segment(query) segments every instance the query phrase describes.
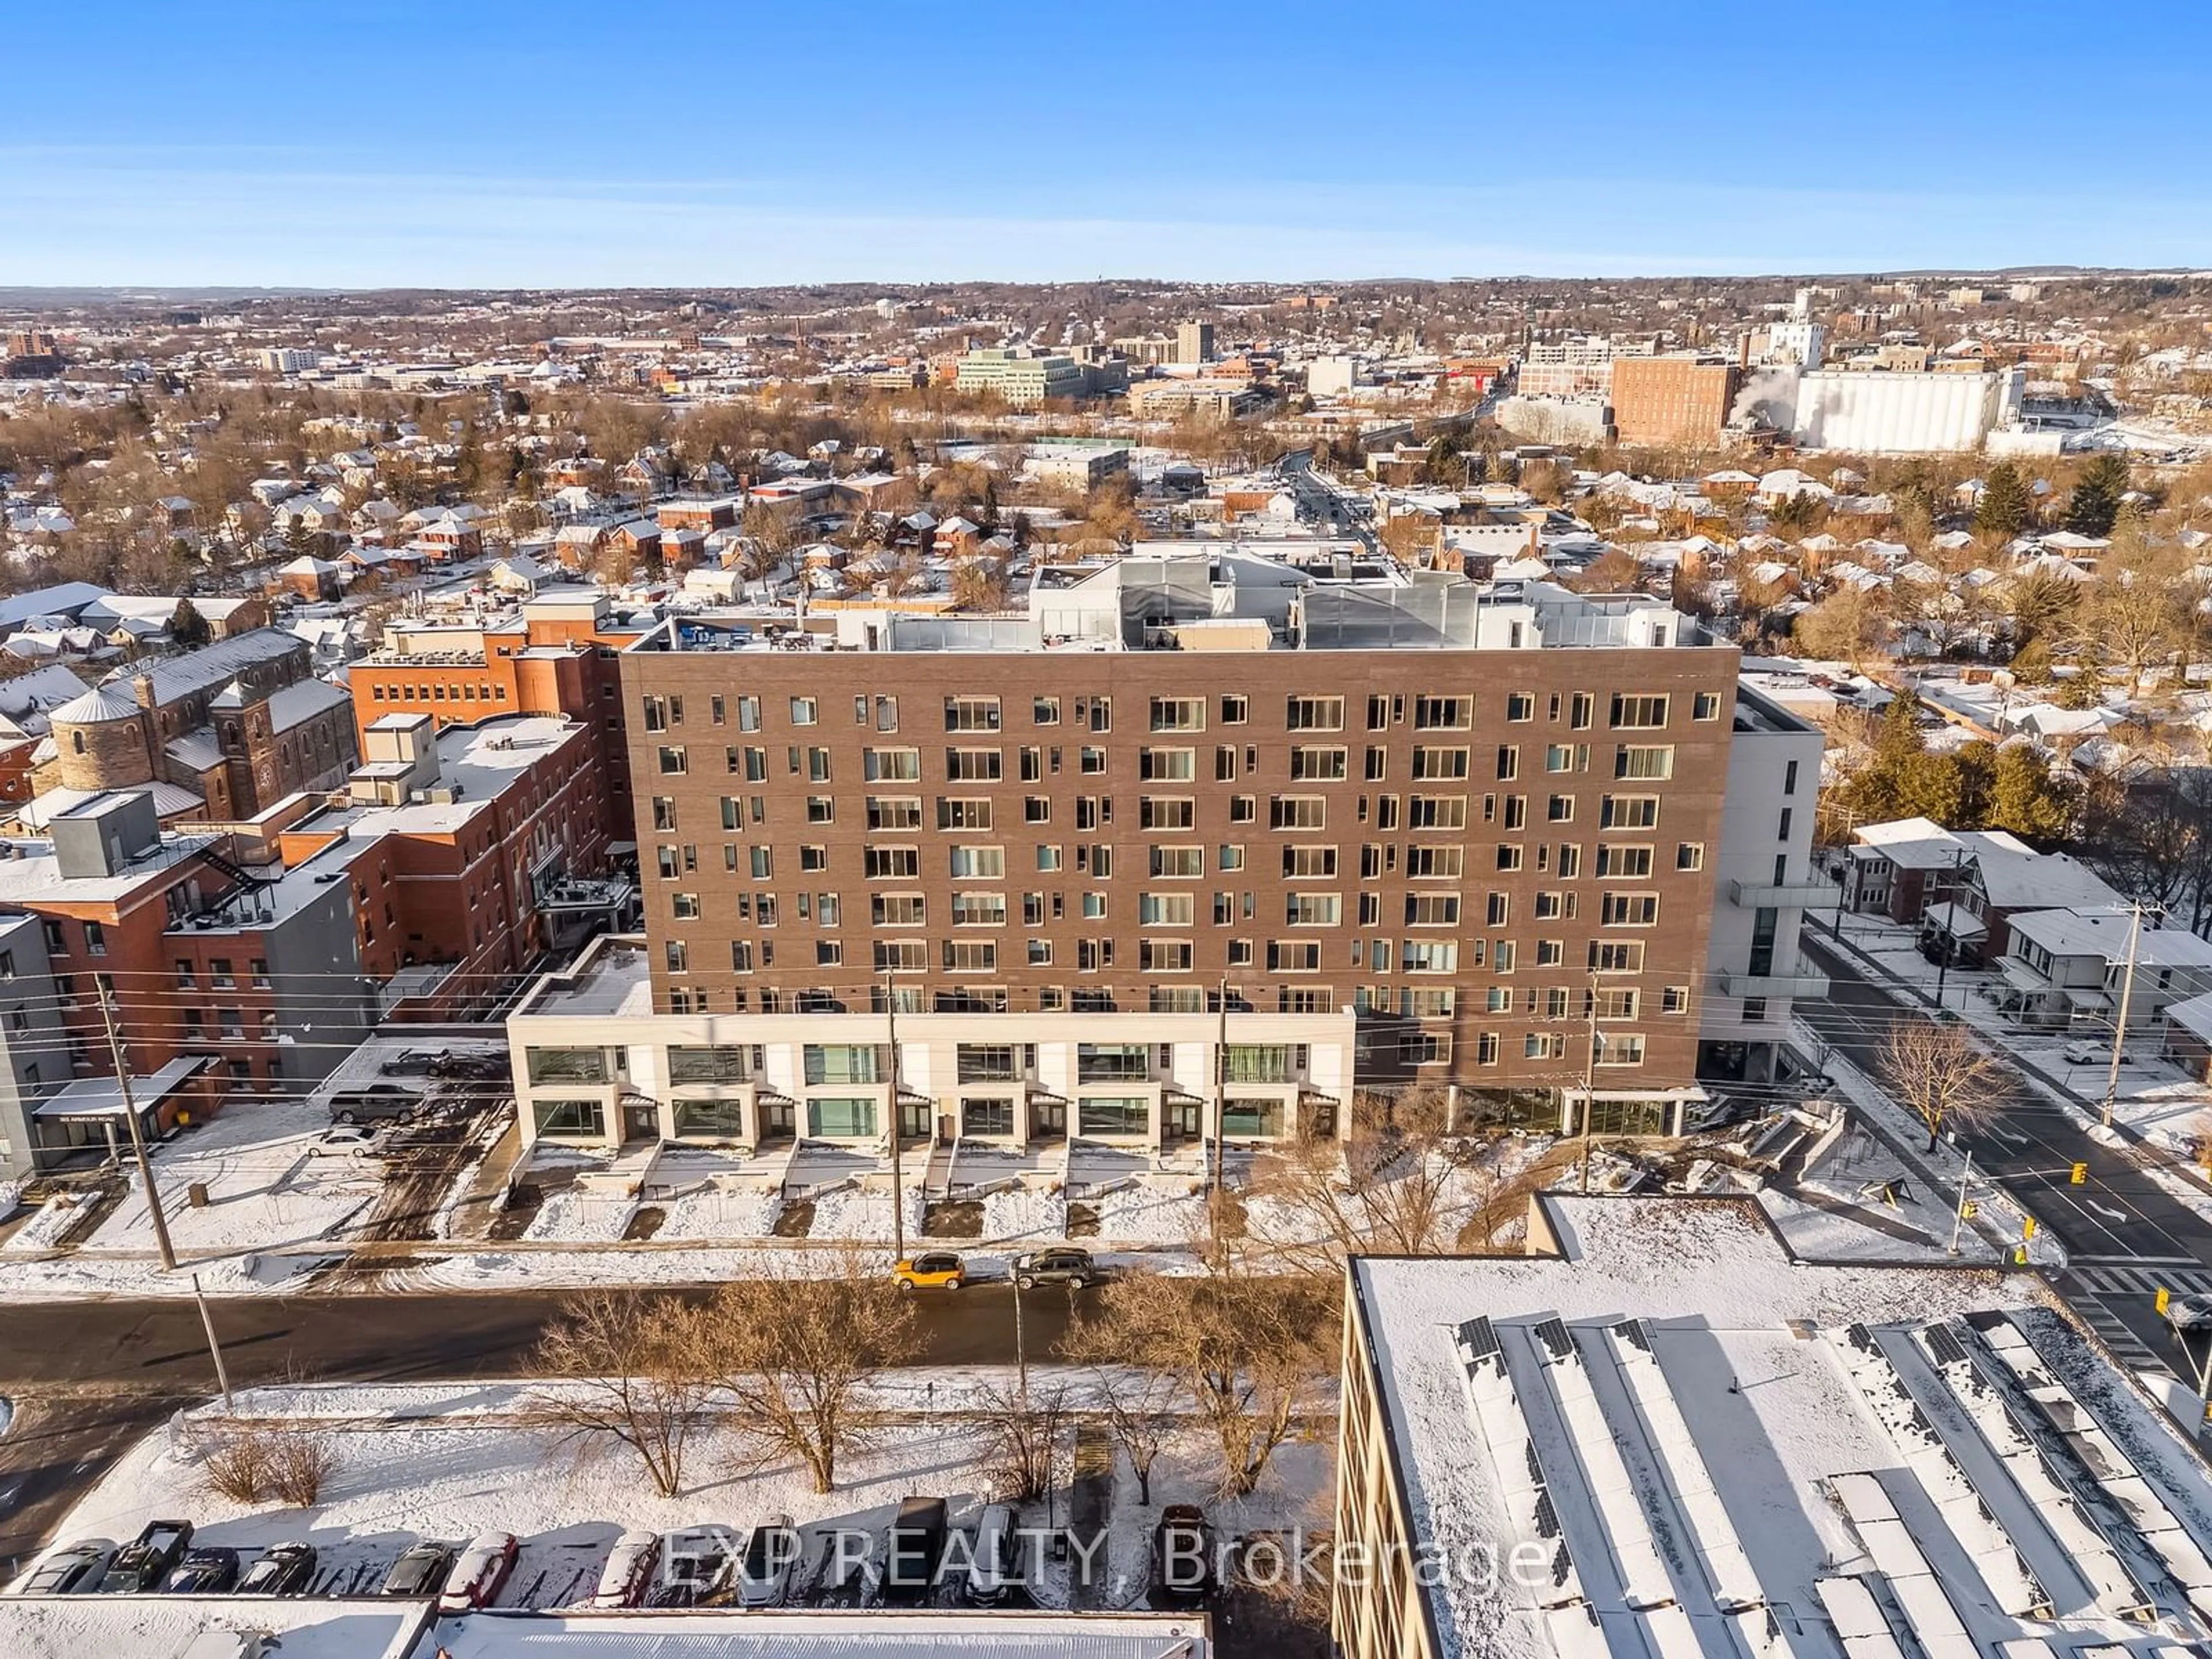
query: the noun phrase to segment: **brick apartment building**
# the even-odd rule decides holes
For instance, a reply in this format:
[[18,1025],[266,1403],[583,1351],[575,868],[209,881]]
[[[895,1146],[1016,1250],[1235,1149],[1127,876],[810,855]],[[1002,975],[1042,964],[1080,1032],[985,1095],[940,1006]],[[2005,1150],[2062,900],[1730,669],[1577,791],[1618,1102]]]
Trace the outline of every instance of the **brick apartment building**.
[[319,858],[335,860],[349,877],[362,972],[386,988],[386,1001],[400,1017],[451,1018],[495,1001],[508,981],[549,950],[570,951],[592,931],[630,921],[633,890],[629,881],[607,878],[609,809],[598,745],[590,729],[557,716],[506,715],[434,732],[429,715],[386,714],[365,732],[366,762],[349,781],[348,799],[313,812],[277,834],[277,847],[287,867]]
[[596,590],[556,591],[524,601],[515,611],[481,623],[406,620],[387,624],[383,648],[349,666],[355,718],[362,734],[387,714],[423,714],[441,729],[511,714],[565,716],[588,729],[599,753],[606,799],[605,828],[615,840],[629,839],[634,821],[615,653],[639,636],[645,625],[616,615],[607,597]]
[[1614,357],[1612,366],[1611,399],[1618,441],[1628,445],[1681,445],[1707,447],[1717,445],[1741,385],[1742,371],[1735,363],[1720,358],[1684,355]]
[[[217,833],[164,833],[149,791],[98,794],[57,815],[46,838],[0,841],[0,911],[37,918],[50,985],[35,1030],[3,1034],[9,1046],[31,1037],[39,1049],[27,1087],[46,1091],[113,1072],[100,1007],[105,997],[118,1004],[133,1073],[152,1074],[183,1058],[206,1060],[200,1085],[174,1101],[142,1103],[160,1111],[212,1109],[226,1094],[296,1092],[325,1073],[368,1035],[375,1014],[375,991],[362,976],[354,947],[351,904],[338,860],[319,857],[283,872],[252,872],[231,861],[232,838]],[[11,960],[0,977],[23,975],[30,964]]]
[[[1224,984],[1231,1023],[1267,1018],[1274,1041],[1301,1017],[1333,1044],[1355,1012],[1362,1083],[1432,1082],[1492,1096],[1579,1090],[1591,1047],[1599,1126],[1667,1127],[1693,1092],[1722,803],[1735,714],[1737,658],[1662,604],[1461,581],[1317,583],[1271,560],[1228,554],[1123,559],[1038,591],[1026,620],[839,615],[840,636],[787,635],[776,648],[745,618],[692,616],[651,632],[623,653],[654,1016],[710,1019],[726,1040],[798,1012],[846,1015],[877,1042],[889,973],[902,1010],[964,1020],[945,1041],[988,1044],[995,1020],[1042,1013],[1058,1038],[1215,1012]],[[1212,1076],[1164,1045],[1132,1079],[1200,1094]],[[1163,1133],[1158,1100],[1140,1134]]]

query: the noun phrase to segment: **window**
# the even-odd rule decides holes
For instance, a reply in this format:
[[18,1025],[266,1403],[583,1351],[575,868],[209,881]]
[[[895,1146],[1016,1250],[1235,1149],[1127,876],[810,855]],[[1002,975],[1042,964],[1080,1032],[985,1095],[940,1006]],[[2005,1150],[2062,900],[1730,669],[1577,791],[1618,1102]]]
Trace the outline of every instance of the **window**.
[[921,895],[891,894],[875,894],[871,896],[871,918],[872,925],[878,927],[919,927],[926,925],[926,899]]
[[[210,982],[215,988],[222,989],[235,988],[235,981],[232,962],[227,958],[211,958],[209,963]],[[88,928],[94,925],[88,923]]]
[[1040,726],[1054,726],[1060,722],[1060,702],[1058,697],[1039,696],[1032,698],[1032,723]]
[[1456,895],[1429,894],[1408,894],[1404,901],[1405,925],[1411,927],[1431,927],[1456,926],[1460,919],[1460,897]]
[[1194,925],[1195,900],[1194,896],[1183,893],[1147,893],[1140,894],[1139,902],[1139,921],[1141,927],[1188,927]]
[[841,940],[817,939],[815,947],[816,966],[842,966],[842,947]]
[[1464,830],[1468,821],[1466,796],[1432,796],[1415,794],[1407,798],[1407,824],[1410,829]]
[[1630,829],[1652,829],[1658,823],[1659,798],[1653,796],[1607,796],[1601,800],[1600,826],[1603,830]]
[[1534,718],[1535,699],[1532,693],[1522,691],[1509,693],[1506,702],[1506,719],[1511,722],[1521,722],[1531,720]]
[[1195,780],[1195,750],[1189,749],[1158,749],[1148,747],[1139,750],[1139,777],[1146,781],[1190,781]]
[[806,1085],[872,1084],[880,1081],[878,1049],[872,1044],[842,1045],[807,1044],[803,1046],[803,1075]]
[[87,954],[94,956],[104,956],[106,952],[103,925],[96,921],[87,920],[82,925]]
[[1077,1132],[1085,1136],[1140,1136],[1149,1133],[1150,1118],[1148,1102],[1145,1097],[1118,1097],[1085,1096],[1079,1097]]
[[[175,981],[178,988],[189,990],[196,988],[195,966],[191,961],[178,959],[175,963]],[[7,977],[13,977],[11,960]]]
[[989,798],[957,798],[939,797],[937,800],[937,827],[941,830],[988,830],[992,828],[993,802]]
[[664,948],[665,967],[669,973],[680,973],[688,971],[688,945],[683,940],[670,940],[665,942]]
[[1274,796],[1270,799],[1270,826],[1276,830],[1325,828],[1326,805],[1325,798],[1309,796]]
[[526,1075],[533,1087],[550,1083],[603,1083],[610,1080],[611,1075],[606,1050],[597,1048],[533,1048],[524,1050]]
[[1721,714],[1723,699],[1720,693],[1714,691],[1701,691],[1693,695],[1692,718],[1698,721],[1710,721],[1717,720]]
[[1496,757],[1496,777],[1500,781],[1510,781],[1517,777],[1518,749],[1516,745],[1498,745]]
[[1003,777],[1002,752],[996,749],[974,749],[957,748],[945,750],[945,776],[949,781],[997,781]]
[[1484,1032],[1478,1036],[1476,1055],[1478,1065],[1488,1066],[1498,1065],[1500,1058],[1500,1035],[1496,1032]]
[[809,796],[805,802],[805,817],[807,823],[825,824],[834,822],[835,813],[834,798],[826,796]]
[[995,697],[971,696],[950,696],[944,701],[945,728],[949,732],[998,732],[1001,726],[1000,701]]
[[1600,973],[1639,973],[1643,970],[1645,948],[1642,942],[1592,941],[1589,948],[1588,964],[1590,970]]
[[1000,893],[961,892],[951,896],[951,920],[954,926],[1003,926],[1006,918],[1006,906],[1004,895]]
[[1340,697],[1293,697],[1287,699],[1285,725],[1291,731],[1340,731],[1343,729],[1343,699]]
[[1436,879],[1459,879],[1463,873],[1464,848],[1458,845],[1432,845],[1416,843],[1407,847],[1406,853],[1406,875],[1409,880]]
[[[874,723],[877,730],[885,732],[896,731],[898,723],[897,701],[895,696],[877,696],[873,700],[875,718]],[[856,716],[861,700],[856,696]]]
[[672,896],[672,914],[674,920],[680,921],[697,920],[701,914],[701,904],[698,894],[678,892]]
[[912,846],[869,847],[864,853],[864,872],[867,878],[914,878],[919,876],[919,850]]
[[943,968],[945,971],[961,973],[996,971],[996,942],[986,940],[948,940],[944,943],[942,955]]
[[873,969],[878,973],[922,973],[927,970],[927,947],[925,940],[877,940],[872,945]]
[[1256,822],[1256,798],[1250,795],[1234,795],[1230,798],[1229,817],[1231,823],[1249,823]]
[[1798,780],[1800,762],[1792,758],[1785,765],[1783,793],[1787,796],[1795,794]]
[[532,1107],[537,1137],[555,1139],[604,1139],[605,1133],[604,1104],[593,1100],[534,1100]]
[[1594,1063],[1601,1067],[1634,1066],[1644,1062],[1645,1041],[1641,1033],[1600,1033]]
[[684,747],[663,745],[657,750],[659,772],[663,775],[674,775],[686,774],[689,769]]
[[1002,878],[1005,872],[1004,849],[999,847],[956,846],[950,849],[950,873],[953,879]]
[[871,747],[864,751],[863,777],[869,782],[885,781],[919,781],[921,775],[919,749]]
[[[1486,896],[1486,925],[1494,927],[1501,927],[1509,925],[1510,910],[1510,896],[1504,893],[1491,892]],[[1504,963],[1501,960],[1495,964],[1502,972],[1504,969]]]
[[1705,848],[1702,843],[1683,842],[1678,844],[1675,859],[1675,867],[1678,872],[1692,872],[1703,869]]
[[1248,699],[1241,695],[1224,695],[1219,701],[1220,721],[1225,725],[1240,725],[1246,722],[1248,716]]
[[1346,750],[1343,748],[1301,745],[1291,749],[1290,775],[1292,781],[1343,781],[1348,775]]
[[1270,940],[1267,951],[1267,969],[1272,972],[1315,972],[1320,969],[1322,945],[1319,941],[1290,940]]
[[1206,702],[1204,698],[1176,698],[1152,697],[1149,705],[1149,729],[1153,732],[1199,732],[1205,730]]
[[1416,746],[1412,754],[1412,777],[1416,781],[1464,780],[1469,776],[1469,756],[1468,749],[1431,746]]
[[1588,730],[1592,726],[1594,718],[1594,696],[1591,693],[1579,692],[1573,695],[1571,703],[1569,725],[1572,730]]
[[1283,848],[1283,876],[1287,878],[1332,878],[1336,875],[1338,867],[1338,849],[1333,846],[1292,846]]
[[1661,1013],[1669,1015],[1679,1015],[1687,1012],[1691,1000],[1691,989],[1686,984],[1664,987],[1662,992]]
[[1526,1035],[1523,1041],[1523,1055],[1526,1059],[1546,1060],[1563,1060],[1565,1053],[1565,1040],[1564,1033],[1548,1032],[1532,1032]]
[[1601,924],[1604,926],[1652,927],[1656,925],[1658,913],[1658,900],[1656,895],[1647,894],[1607,892],[1601,896]]
[[818,709],[816,699],[810,697],[793,696],[788,701],[789,722],[795,726],[811,726],[817,723]]
[[1199,878],[1204,872],[1204,852],[1202,847],[1155,846],[1149,848],[1149,872],[1152,876],[1172,878]]
[[1285,924],[1293,927],[1338,927],[1341,921],[1341,899],[1335,893],[1291,892],[1285,896]]
[[1108,765],[1107,751],[1103,749],[1093,746],[1084,746],[1079,751],[1079,767],[1081,774],[1094,775],[1105,774]]
[[1589,746],[1585,744],[1554,744],[1547,745],[1546,751],[1546,769],[1547,773],[1557,774],[1588,770]]
[[1671,745],[1643,746],[1622,745],[1617,749],[1614,773],[1616,779],[1634,780],[1664,780],[1671,778],[1674,750]]
[[675,831],[678,827],[677,806],[673,798],[655,796],[652,798],[652,807],[653,827],[656,831]]
[[1523,848],[1518,843],[1500,843],[1496,849],[1496,868],[1502,872],[1519,871],[1523,866]]
[[1608,725],[1613,729],[1655,730],[1663,728],[1668,724],[1669,699],[1667,696],[1639,696],[1615,693],[1611,696]]
[[1217,852],[1217,869],[1224,872],[1237,871],[1245,868],[1245,849],[1242,844],[1220,844]]
[[1139,941],[1139,970],[1149,973],[1189,973],[1193,965],[1194,946],[1190,941],[1146,939]]
[[1565,965],[1565,942],[1558,939],[1540,939],[1536,945],[1535,964],[1538,968],[1556,967]]
[[1792,829],[1794,809],[1786,807],[1780,810],[1778,823],[1778,840],[1787,841],[1790,837]]
[[1472,724],[1472,699],[1466,696],[1417,696],[1413,704],[1413,724],[1418,730],[1465,729]]
[[964,1098],[960,1108],[961,1133],[967,1137],[1010,1137],[1014,1132],[1014,1106],[1011,1097]]
[[1039,872],[1048,872],[1059,871],[1062,866],[1061,848],[1055,844],[1038,844],[1036,848],[1036,867]]
[[921,824],[921,803],[919,797],[870,797],[866,798],[866,818],[868,829],[872,831],[919,830]]
[[1648,844],[1626,845],[1603,842],[1597,849],[1595,872],[1600,878],[1649,878],[1653,872],[1654,849]]
[[872,1097],[810,1097],[807,1103],[808,1133],[814,1137],[860,1139],[873,1137],[878,1132],[877,1103]]

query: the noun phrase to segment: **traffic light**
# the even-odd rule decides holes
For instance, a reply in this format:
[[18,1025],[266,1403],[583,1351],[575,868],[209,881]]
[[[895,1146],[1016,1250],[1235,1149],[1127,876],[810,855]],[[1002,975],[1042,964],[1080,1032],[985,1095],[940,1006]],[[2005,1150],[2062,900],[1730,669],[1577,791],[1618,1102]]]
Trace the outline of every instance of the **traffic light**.
[[2035,1237],[2038,1228],[2038,1223],[2035,1218],[2031,1216],[2023,1218],[2023,1228],[2022,1237],[2024,1242]]
[[1961,1218],[1968,1222],[1976,1219],[1978,1214],[1978,1200],[1969,1198],[1964,1200],[1961,1206]]
[[2077,1186],[2087,1184],[2088,1167],[2086,1162],[2076,1162],[2072,1164],[2070,1173],[2070,1184]]
[[2028,1253],[2026,1244],[2022,1243],[2014,1247],[2013,1256],[2014,1262],[2017,1265],[2027,1265],[2028,1259]]
[[2164,1316],[2167,1313],[2170,1301],[2170,1291],[2164,1287],[2160,1287],[2156,1291],[2154,1305],[2156,1312],[2160,1316]]

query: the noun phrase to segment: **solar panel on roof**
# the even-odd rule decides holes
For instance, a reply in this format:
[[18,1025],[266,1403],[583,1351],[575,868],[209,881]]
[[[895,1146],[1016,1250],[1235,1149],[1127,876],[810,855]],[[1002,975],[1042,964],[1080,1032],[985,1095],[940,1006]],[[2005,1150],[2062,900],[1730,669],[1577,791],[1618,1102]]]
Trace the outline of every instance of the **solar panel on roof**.
[[1969,1358],[1968,1352],[1956,1333],[1947,1324],[1932,1324],[1923,1328],[1920,1334],[1924,1344],[1939,1365],[1947,1365],[1966,1362]]
[[1564,1322],[1556,1316],[1544,1320],[1534,1327],[1533,1334],[1542,1344],[1555,1362],[1564,1360],[1571,1355],[1571,1342]]

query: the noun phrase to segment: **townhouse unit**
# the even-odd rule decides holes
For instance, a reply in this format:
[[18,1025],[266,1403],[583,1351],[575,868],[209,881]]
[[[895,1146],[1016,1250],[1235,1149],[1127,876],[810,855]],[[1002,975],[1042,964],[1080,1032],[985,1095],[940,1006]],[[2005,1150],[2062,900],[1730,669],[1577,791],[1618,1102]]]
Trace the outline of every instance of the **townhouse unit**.
[[2026,1024],[2110,1039],[2125,1000],[2127,1028],[2132,1033],[2162,1031],[2171,1007],[2212,991],[2212,943],[2185,929],[2144,925],[2124,907],[2095,910],[2042,909],[2012,916],[2008,951],[1996,963],[2002,979],[1995,990],[2001,1008],[2014,1013]]

